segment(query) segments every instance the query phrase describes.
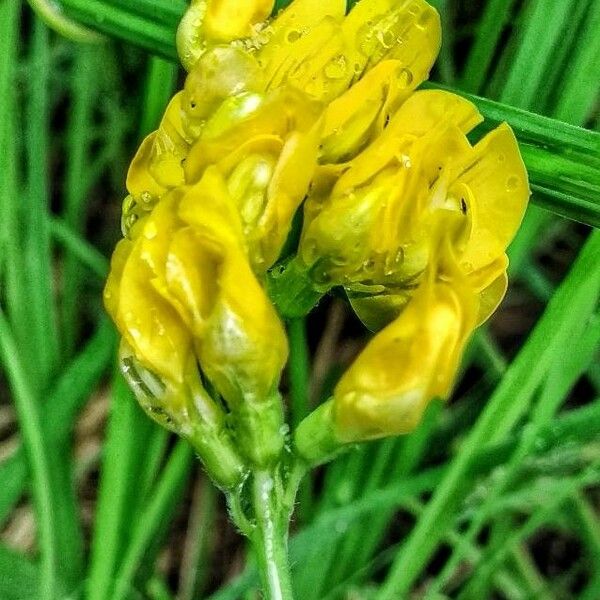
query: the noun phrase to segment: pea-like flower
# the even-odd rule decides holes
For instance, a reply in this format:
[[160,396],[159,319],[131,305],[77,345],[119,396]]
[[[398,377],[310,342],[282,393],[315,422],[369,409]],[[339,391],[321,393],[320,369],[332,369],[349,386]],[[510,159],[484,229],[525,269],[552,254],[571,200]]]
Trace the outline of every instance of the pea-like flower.
[[183,66],[189,71],[206,51],[213,46],[220,43],[227,43],[242,38],[251,36],[259,29],[262,22],[271,14],[274,4],[274,0],[245,0],[241,3],[237,0],[192,0],[190,5],[179,25],[177,35],[177,48]]
[[131,165],[127,180],[128,196],[124,210],[124,231],[126,235],[139,216],[152,209],[167,191],[198,182],[208,167],[217,168],[226,181],[227,187],[237,206],[249,250],[250,259],[256,272],[264,273],[278,257],[291,225],[293,216],[306,194],[316,163],[322,125],[322,106],[293,88],[286,87],[263,93],[260,72],[254,58],[242,49],[219,46],[205,53],[187,79],[184,90],[176,95],[169,105],[158,130],[145,139]]
[[444,398],[449,394],[465,344],[475,324],[475,303],[471,290],[443,282],[422,286],[399,317],[375,336],[340,380],[334,392],[334,419],[340,438],[347,442],[411,432],[417,425],[428,402],[435,397]]
[[[467,338],[495,309],[506,291],[506,250],[521,221],[529,194],[527,177],[513,133],[505,123],[473,145],[466,136],[483,120],[472,102],[445,91],[414,91],[427,77],[441,45],[439,14],[423,0],[360,0],[347,15],[345,0],[296,0],[270,20],[274,0],[193,0],[178,32],[178,49],[188,74],[183,89],[170,101],[158,129],[143,141],[128,171],[122,226],[125,237],[115,252],[105,302],[123,337],[123,361],[134,389],[149,412],[193,440],[187,421],[211,425],[204,439],[225,439],[233,463],[265,465],[281,454],[284,440],[282,408],[277,389],[287,354],[287,338],[263,284],[286,317],[305,313],[319,295],[336,286],[343,288],[355,312],[370,329],[379,331],[341,379],[332,398],[299,425],[295,448],[308,460],[318,460],[345,443],[411,431],[431,398],[448,396]],[[293,218],[304,202],[300,237],[290,236]],[[231,468],[219,478],[230,483],[241,468]]]
[[[193,2],[180,28],[180,38],[197,49],[180,51],[191,58],[184,90],[173,98],[157,131],[145,138],[128,172],[127,187],[130,194],[124,204],[123,230],[126,234],[136,219],[151,209],[167,190],[198,181],[207,165],[218,164],[238,201],[250,247],[250,258],[256,272],[264,273],[278,257],[291,226],[292,218],[307,192],[319,155],[330,155],[334,137],[341,139],[345,146],[365,144],[374,121],[379,122],[427,76],[439,49],[440,31],[438,14],[423,0],[395,3],[384,0],[363,0],[345,17],[346,3],[341,0],[297,0],[270,22],[262,23],[272,2],[253,1],[239,9],[234,1]],[[207,22],[232,23],[230,35],[207,34]],[[357,103],[370,106],[368,115],[351,116]],[[350,88],[348,95],[336,103],[336,99]]]
[[461,268],[482,298],[479,322],[485,320],[498,304],[505,290],[506,249],[521,221],[529,195],[527,177],[514,136],[508,126],[502,125],[472,147],[465,135],[482,119],[473,104],[458,96],[444,91],[421,91],[413,94],[401,104],[380,134],[362,151],[346,162],[322,165],[318,168],[313,188],[307,201],[299,257],[317,287],[344,286],[357,313],[370,328],[377,329],[397,316],[413,295],[429,263],[436,258],[431,252],[432,220],[451,212],[465,223],[454,244]]
[[[111,272],[105,291],[105,305],[118,326],[129,351],[142,368],[153,374],[167,390],[162,411],[177,423],[178,403],[189,394],[189,388],[201,389],[197,373],[197,365],[223,398],[233,413],[253,411],[263,414],[276,431],[280,428],[282,416],[277,394],[280,374],[287,357],[287,342],[278,316],[252,271],[247,257],[241,222],[234,202],[218,169],[211,167],[206,170],[201,180],[195,186],[183,186],[164,194],[153,210],[135,225],[131,239],[122,240],[114,253]],[[261,461],[281,448],[247,439],[237,439],[252,460]],[[208,413],[213,421],[221,412],[205,393],[202,402],[211,409],[198,409],[202,418]],[[191,435],[184,428],[180,433]]]

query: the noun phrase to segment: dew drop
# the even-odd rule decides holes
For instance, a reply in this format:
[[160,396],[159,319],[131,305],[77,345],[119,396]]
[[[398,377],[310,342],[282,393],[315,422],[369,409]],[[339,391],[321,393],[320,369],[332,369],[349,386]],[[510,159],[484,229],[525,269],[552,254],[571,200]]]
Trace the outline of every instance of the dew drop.
[[498,162],[502,163],[505,162],[506,158],[507,157],[503,154],[498,154],[497,158]]
[[375,269],[375,261],[372,259],[367,259],[363,264],[363,269],[368,273],[372,273]]
[[327,78],[334,79],[339,79],[343,78],[347,71],[347,60],[345,56],[340,54],[333,58],[325,67],[325,74]]
[[398,82],[401,86],[406,87],[410,86],[413,80],[413,74],[409,69],[403,68],[400,72],[398,76]]
[[367,25],[368,26],[364,26],[358,31],[359,47],[360,51],[364,56],[369,57],[374,53],[378,45],[378,41],[375,36],[371,28]]
[[389,49],[394,45],[395,41],[395,35],[390,31],[386,31],[378,30],[376,33],[377,40],[381,46],[385,49]]
[[507,190],[508,191],[515,191],[519,186],[519,182],[520,184],[519,178],[516,176],[512,176],[510,177],[509,177],[506,184]]
[[144,230],[144,237],[149,240],[153,240],[157,235],[157,228],[155,223],[153,222],[149,222],[151,223],[148,223]]
[[297,30],[290,30],[287,35],[286,39],[288,43],[293,43],[297,41],[301,36],[301,33]]
[[420,11],[420,9],[418,5],[416,4],[412,4],[409,8],[408,10],[410,14],[414,15],[418,15]]
[[431,10],[425,10],[421,15],[416,22],[417,27],[422,29],[426,29],[430,25],[432,20],[433,20],[434,14]]

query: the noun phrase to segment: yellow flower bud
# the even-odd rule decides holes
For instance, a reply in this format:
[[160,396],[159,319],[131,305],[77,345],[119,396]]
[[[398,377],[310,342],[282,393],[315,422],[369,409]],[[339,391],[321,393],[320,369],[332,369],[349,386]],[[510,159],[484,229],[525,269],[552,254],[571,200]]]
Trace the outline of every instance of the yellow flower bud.
[[264,79],[257,61],[251,54],[241,48],[230,46],[216,46],[205,53],[190,72],[186,79],[181,103],[184,117],[184,125],[188,134],[195,139],[199,136],[206,121],[219,107],[226,99],[247,92],[260,93],[264,91]]
[[435,397],[445,398],[449,394],[465,344],[475,325],[477,310],[476,297],[465,281],[427,283],[423,285],[399,317],[374,337],[343,376],[335,388],[333,404],[333,418],[337,437],[345,443],[410,432],[416,427],[427,404]]
[[236,0],[208,0],[204,27],[207,37],[212,40],[227,42],[251,35],[253,31],[252,26],[265,20],[271,13],[275,4],[274,0],[246,0],[242,3]]

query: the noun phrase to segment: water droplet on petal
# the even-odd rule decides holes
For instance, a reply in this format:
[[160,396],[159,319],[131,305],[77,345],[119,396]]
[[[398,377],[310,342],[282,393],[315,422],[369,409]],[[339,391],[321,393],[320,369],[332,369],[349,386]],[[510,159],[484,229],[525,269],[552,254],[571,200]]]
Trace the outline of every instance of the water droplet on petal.
[[325,74],[327,78],[334,79],[338,79],[343,78],[347,71],[347,61],[345,56],[340,54],[333,58],[325,67]]
[[158,231],[157,230],[156,224],[153,222],[149,222],[146,226],[144,230],[144,237],[149,240],[150,240],[154,239],[157,235]]
[[394,44],[396,39],[394,33],[390,31],[385,31],[379,30],[376,34],[377,39],[383,48],[387,49],[391,48]]
[[298,40],[301,36],[301,35],[300,31],[296,30],[290,30],[287,34],[286,39],[288,43],[293,43]]
[[519,178],[516,176],[512,176],[508,178],[507,183],[506,182],[507,191],[511,192],[516,190],[519,186],[520,182]]
[[422,29],[426,29],[431,23],[434,17],[434,12],[430,10],[425,10],[421,15],[416,22],[416,26]]
[[409,69],[403,68],[398,75],[398,82],[401,86],[406,87],[410,86],[413,80],[413,74]]

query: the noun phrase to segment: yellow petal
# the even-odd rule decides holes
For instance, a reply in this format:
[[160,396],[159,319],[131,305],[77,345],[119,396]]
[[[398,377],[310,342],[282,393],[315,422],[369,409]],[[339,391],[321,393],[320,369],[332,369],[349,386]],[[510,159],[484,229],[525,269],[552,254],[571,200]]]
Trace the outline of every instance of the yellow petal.
[[340,439],[348,442],[410,432],[416,427],[427,404],[435,397],[446,397],[452,385],[466,341],[474,326],[477,308],[475,297],[470,288],[443,283],[433,283],[422,287],[398,318],[374,337],[340,380],[334,391],[334,415]]
[[190,227],[185,227],[175,232],[171,237],[165,264],[165,289],[167,296],[178,311],[196,338],[201,337],[204,333],[206,321],[214,307],[218,295],[217,280],[219,270],[223,260],[222,249],[212,241],[197,233]]
[[202,172],[208,165],[220,162],[227,156],[239,150],[240,146],[249,140],[266,135],[274,135],[283,140],[293,131],[309,131],[320,117],[321,105],[311,101],[297,91],[287,88],[283,88],[260,99],[256,96],[243,95],[246,99],[224,105],[212,119],[212,124],[208,124],[201,137],[191,148],[185,166],[186,180],[190,182],[198,181]]
[[343,24],[343,34],[348,47],[352,49],[349,58],[353,66],[354,78],[359,79],[364,72],[383,60],[390,59],[398,59],[405,69],[410,79],[409,85],[416,87],[427,78],[441,47],[441,28],[439,16],[433,7],[423,0],[360,0],[350,12]]
[[146,137],[140,146],[132,162],[128,172],[126,184],[129,192],[136,198],[140,195],[145,193],[157,198],[168,189],[184,184],[183,160],[185,161],[189,148],[183,123],[181,106],[182,92],[178,92],[170,101],[159,126],[158,130]]
[[245,399],[266,400],[276,389],[282,369],[287,359],[287,341],[280,321],[272,305],[252,272],[245,256],[238,251],[227,249],[224,253],[224,260],[218,271],[216,284],[218,293],[212,312],[209,317],[203,337],[198,342],[198,353],[203,370],[232,407],[237,406]]
[[286,8],[279,13],[262,35],[267,41],[259,50],[256,55],[265,75],[267,81],[271,83],[272,87],[282,80],[282,74],[288,71],[282,66],[293,61],[297,64],[302,53],[298,43],[301,39],[315,29],[322,22],[328,18],[334,22],[340,22],[346,11],[346,0],[295,0]]
[[213,239],[222,244],[227,244],[237,248],[245,247],[243,228],[237,207],[229,194],[225,180],[217,168],[213,166],[208,168],[198,183],[185,189],[179,208],[179,216],[184,222],[209,239]]
[[127,189],[133,197],[138,196],[145,192],[157,198],[165,191],[165,187],[159,184],[150,172],[150,163],[152,158],[153,146],[157,135],[156,131],[147,136],[142,142],[136,154],[131,163],[127,174],[126,185]]
[[462,172],[455,182],[465,194],[473,225],[471,236],[462,258],[463,267],[468,272],[477,270],[502,256],[517,230],[522,220],[530,193],[527,174],[513,132],[507,124],[503,124],[482,139],[474,148],[468,162],[462,166]]
[[[413,86],[403,85],[407,78],[401,61],[387,60],[378,64],[341,96],[333,101],[327,108],[323,136],[321,162],[337,162],[349,159],[358,152],[374,137],[381,132],[382,108],[389,105],[390,114],[397,101],[398,104],[411,93]],[[398,91],[403,86],[403,92]]]
[[395,133],[409,134],[419,137],[427,133],[445,123],[451,123],[464,133],[471,131],[477,124],[481,123],[483,119],[476,106],[470,101],[455,94],[441,90],[420,90],[411,95],[402,105],[389,124],[390,130]]
[[120,285],[124,268],[133,247],[132,241],[123,238],[117,245],[111,258],[110,270],[103,294],[104,305],[111,318],[115,320],[118,313],[119,302],[120,298]]
[[399,316],[412,297],[412,290],[386,291],[385,293],[363,296],[349,293],[348,297],[353,310],[365,326],[371,331],[379,331]]
[[251,35],[253,31],[253,26],[265,20],[272,12],[276,0],[245,0],[241,3],[237,0],[208,0],[204,28],[205,33],[208,39],[219,42],[227,42]]
[[502,300],[506,292],[508,284],[507,272],[508,262],[508,257],[504,254],[492,263],[477,271],[468,274],[468,278],[469,282],[475,291],[479,293],[480,303],[478,320],[477,325],[479,326],[491,316]]
[[223,101],[232,96],[247,92],[259,93],[264,91],[263,75],[254,57],[241,48],[230,46],[218,46],[206,52],[199,60],[187,76],[181,100],[181,106],[184,116],[183,123],[187,135],[196,139],[202,131],[206,120],[220,105]]
[[477,320],[477,327],[482,324],[495,312],[505,295],[508,287],[508,278],[505,270],[498,275],[496,279],[480,292],[479,297],[479,310]]
[[266,73],[268,80],[267,89],[274,89],[286,85],[291,85],[319,101],[328,102],[341,93],[349,84],[353,75],[350,64],[344,53],[344,44],[339,20],[329,17],[324,19],[293,43],[293,47],[288,54],[278,54],[278,61],[274,70],[267,68]]
[[141,243],[136,243],[124,268],[120,286],[119,305],[116,323],[123,337],[132,349],[140,363],[160,377],[175,384],[181,384],[184,380],[186,364],[191,351],[191,338],[188,330],[173,307],[159,295],[150,282],[153,274],[142,256]]
[[320,137],[320,127],[318,122],[309,133],[295,132],[287,139],[277,163],[267,191],[267,203],[264,211],[251,238],[255,240],[255,245],[260,248],[260,258],[265,268],[270,267],[278,257],[291,228],[293,217],[307,193],[316,166]]
[[178,27],[176,39],[177,50],[181,61],[186,70],[191,71],[208,48],[215,45],[229,42],[252,35],[256,29],[272,12],[275,0],[245,0],[241,2],[234,0],[192,0]]
[[[377,172],[393,161],[401,167],[418,169],[420,165],[415,164],[419,158],[428,160],[439,159],[435,169],[436,177],[438,173],[437,165],[447,161],[450,139],[437,139],[446,136],[446,132],[453,136],[452,145],[456,148],[455,153],[462,154],[470,150],[470,146],[463,134],[468,132],[483,119],[472,103],[454,94],[442,91],[420,91],[411,95],[398,109],[383,132],[361,153],[349,162],[349,167],[336,186],[336,191],[354,188],[369,180]],[[428,148],[418,156],[413,156],[412,147],[420,138],[424,138],[420,143]]]

